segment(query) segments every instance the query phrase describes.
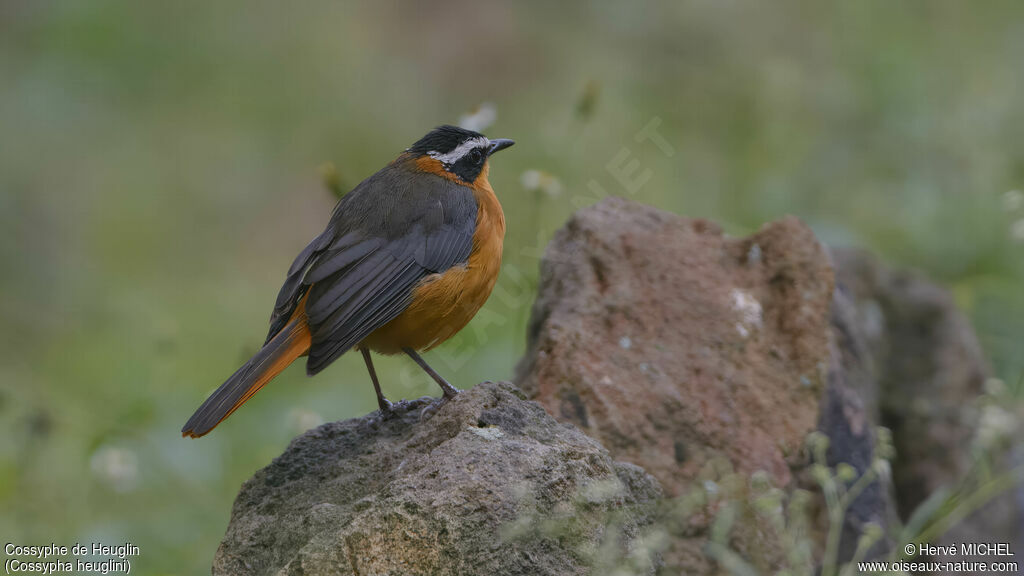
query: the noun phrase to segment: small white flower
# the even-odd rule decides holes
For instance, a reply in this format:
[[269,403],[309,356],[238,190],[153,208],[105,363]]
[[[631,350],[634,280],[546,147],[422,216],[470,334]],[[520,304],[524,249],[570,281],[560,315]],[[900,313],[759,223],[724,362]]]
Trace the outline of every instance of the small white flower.
[[96,478],[118,492],[129,492],[136,488],[138,481],[138,465],[137,458],[134,452],[127,449],[110,446],[102,446],[94,452],[90,459],[90,467],[93,474]]
[[531,169],[523,172],[520,178],[521,184],[525,189],[531,191],[539,189],[541,178],[541,171]]
[[1014,415],[1001,406],[992,403],[982,408],[979,425],[975,440],[976,444],[983,449],[987,449],[1004,439],[1012,436],[1018,427]]
[[297,408],[291,410],[287,416],[289,428],[298,434],[321,425],[324,423],[322,416],[315,411]]
[[1010,230],[1010,235],[1014,242],[1024,243],[1024,218],[1023,218],[1016,221],[1011,225]]
[[520,182],[525,189],[531,191],[535,191],[539,190],[553,197],[560,195],[562,191],[562,185],[559,179],[552,174],[538,170],[533,169],[523,172],[520,178]]
[[873,468],[880,478],[885,479],[889,479],[891,476],[891,465],[888,460],[880,459],[876,459],[872,464]]
[[471,112],[460,117],[458,123],[460,127],[478,132],[484,131],[496,121],[497,115],[495,104],[488,102],[484,102]]
[[1024,193],[1019,190],[1011,190],[1003,194],[1003,205],[1006,212],[1013,212],[1024,206]]
[[627,336],[623,336],[619,341],[619,346],[623,349],[627,350],[631,348],[631,339]]

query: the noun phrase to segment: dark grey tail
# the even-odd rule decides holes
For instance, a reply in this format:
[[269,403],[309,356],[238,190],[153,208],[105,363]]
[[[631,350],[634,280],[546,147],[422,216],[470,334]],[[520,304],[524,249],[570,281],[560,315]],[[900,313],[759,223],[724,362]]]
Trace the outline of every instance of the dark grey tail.
[[294,319],[287,325],[258,352],[207,398],[182,428],[182,436],[197,438],[208,433],[296,359],[308,352],[311,340],[310,334],[304,315]]

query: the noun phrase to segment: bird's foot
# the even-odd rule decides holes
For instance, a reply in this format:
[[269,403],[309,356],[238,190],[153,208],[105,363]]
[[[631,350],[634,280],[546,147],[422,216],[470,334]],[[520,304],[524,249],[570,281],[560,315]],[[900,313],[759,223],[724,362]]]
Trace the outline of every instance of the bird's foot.
[[407,400],[403,399],[393,403],[385,398],[379,399],[379,411],[382,420],[386,420],[404,415],[411,409],[415,407],[415,401],[411,402]]
[[422,403],[425,406],[420,413],[420,421],[424,421],[430,418],[442,407],[455,397],[458,393],[457,390],[450,395],[446,393],[439,398],[429,397],[429,396],[421,398],[417,401]]
[[395,403],[394,403],[382,396],[378,397],[379,411],[383,417],[394,413],[395,409]]
[[404,399],[394,402],[384,399],[384,402],[379,402],[379,412],[382,419],[388,419],[394,417],[403,415],[411,411],[425,406],[429,407],[435,403],[437,399],[429,396],[425,396],[412,400],[408,400]]

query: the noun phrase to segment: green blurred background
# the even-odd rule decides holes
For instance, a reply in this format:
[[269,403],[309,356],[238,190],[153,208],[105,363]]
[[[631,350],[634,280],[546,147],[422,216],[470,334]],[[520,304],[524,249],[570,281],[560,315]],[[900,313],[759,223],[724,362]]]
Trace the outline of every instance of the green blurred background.
[[[0,1],[0,536],[15,543],[131,542],[140,546],[138,573],[185,574],[207,572],[240,483],[280,452],[295,434],[322,421],[360,416],[376,406],[360,357],[348,355],[314,380],[293,366],[211,435],[195,442],[180,439],[178,429],[200,401],[262,343],[276,291],[292,258],[325,224],[334,201],[321,175],[329,161],[344,190],[373,172],[433,126],[468,117],[493,137],[513,137],[519,144],[494,160],[491,177],[509,219],[504,272],[496,293],[468,330],[427,358],[463,388],[482,379],[508,379],[524,345],[523,331],[536,279],[539,248],[572,211],[605,193],[623,195],[681,214],[714,218],[739,235],[785,214],[798,214],[827,242],[866,245],[894,263],[921,268],[948,286],[974,321],[995,371],[1018,395],[1024,362],[1024,196],[1024,93],[1024,4],[1015,1],[851,2],[488,3],[184,2],[53,2]],[[386,392],[397,399],[438,392],[406,359],[378,360]],[[653,121],[672,153],[635,136]],[[641,185],[631,188],[618,181],[615,166],[624,166]]]

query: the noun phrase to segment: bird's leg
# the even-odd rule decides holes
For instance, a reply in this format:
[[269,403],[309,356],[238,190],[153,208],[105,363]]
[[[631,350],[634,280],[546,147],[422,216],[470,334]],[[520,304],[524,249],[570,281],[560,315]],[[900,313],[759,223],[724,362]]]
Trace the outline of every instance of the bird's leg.
[[403,348],[403,351],[413,359],[427,374],[431,376],[434,380],[442,389],[444,398],[451,399],[455,397],[459,391],[433,369],[411,348]]
[[367,348],[360,347],[361,352],[370,376],[374,386],[380,410],[382,414],[386,414],[391,413],[393,409],[393,405],[383,394],[371,359],[370,352]]

